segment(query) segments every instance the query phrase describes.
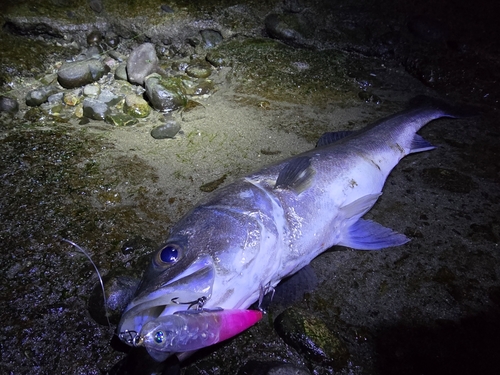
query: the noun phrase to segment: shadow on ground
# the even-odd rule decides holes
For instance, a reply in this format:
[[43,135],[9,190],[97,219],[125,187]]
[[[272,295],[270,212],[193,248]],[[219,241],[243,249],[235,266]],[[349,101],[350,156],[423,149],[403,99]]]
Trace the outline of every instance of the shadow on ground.
[[397,325],[388,327],[382,330],[378,336],[376,347],[378,361],[376,365],[378,373],[389,375],[394,374],[418,375],[449,374],[500,374],[500,359],[498,355],[500,351],[500,342],[498,338],[500,334],[500,312],[496,308],[481,314],[464,318],[457,323],[450,321],[437,321],[434,328],[427,325]]

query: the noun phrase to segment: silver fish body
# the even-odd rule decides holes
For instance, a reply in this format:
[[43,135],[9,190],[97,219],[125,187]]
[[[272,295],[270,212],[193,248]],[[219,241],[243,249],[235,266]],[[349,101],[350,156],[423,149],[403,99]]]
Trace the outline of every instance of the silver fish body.
[[197,304],[205,308],[244,309],[259,299],[263,292],[274,287],[284,278],[298,271],[325,250],[337,244],[357,249],[372,250],[401,245],[409,241],[405,236],[361,217],[375,204],[380,195],[387,176],[402,158],[411,153],[429,150],[434,148],[416,133],[424,124],[441,117],[461,117],[460,113],[444,103],[429,100],[425,103],[381,120],[357,132],[330,133],[323,136],[315,149],[270,166],[240,179],[214,192],[182,218],[171,230],[170,237],[153,257],[134,299],[125,310],[117,332],[140,332],[144,324]]

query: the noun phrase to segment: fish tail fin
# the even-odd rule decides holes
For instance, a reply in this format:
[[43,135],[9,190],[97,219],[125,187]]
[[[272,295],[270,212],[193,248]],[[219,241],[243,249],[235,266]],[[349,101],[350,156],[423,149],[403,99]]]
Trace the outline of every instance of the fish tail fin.
[[459,118],[477,116],[481,114],[480,108],[467,104],[451,104],[441,99],[431,97],[424,95],[420,95],[413,98],[409,101],[409,108],[428,108],[437,110],[442,112],[444,117]]

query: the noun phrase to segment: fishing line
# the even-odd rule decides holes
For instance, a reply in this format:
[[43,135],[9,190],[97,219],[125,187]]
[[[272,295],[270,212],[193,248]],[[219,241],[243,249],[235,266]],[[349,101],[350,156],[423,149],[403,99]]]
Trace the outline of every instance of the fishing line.
[[96,265],[93,261],[88,253],[81,247],[77,244],[70,240],[63,238],[61,238],[61,240],[66,242],[73,246],[86,256],[93,266],[98,276],[102,291],[103,295],[103,298],[105,314],[108,324],[109,328],[112,329],[111,324],[109,320],[108,314],[107,303],[104,285],[101,275]]

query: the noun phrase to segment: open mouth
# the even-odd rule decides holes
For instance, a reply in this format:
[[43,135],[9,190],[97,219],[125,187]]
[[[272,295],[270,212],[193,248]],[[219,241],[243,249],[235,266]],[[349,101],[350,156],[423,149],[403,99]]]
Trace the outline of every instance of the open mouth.
[[193,262],[183,271],[176,276],[145,295],[141,294],[130,303],[124,313],[118,326],[118,330],[120,339],[130,345],[133,345],[133,339],[147,322],[154,320],[161,316],[170,315],[176,312],[201,307],[211,297],[215,276],[215,270],[211,256],[204,255],[199,257]]

